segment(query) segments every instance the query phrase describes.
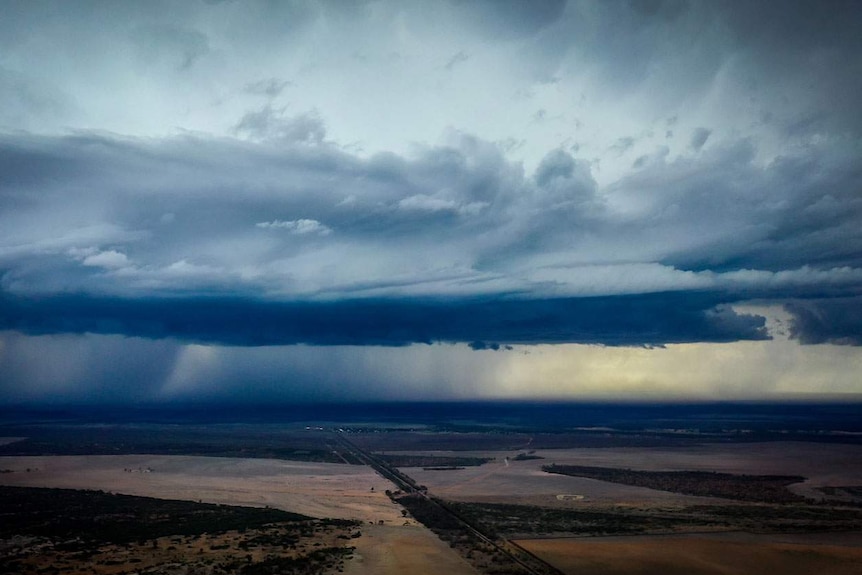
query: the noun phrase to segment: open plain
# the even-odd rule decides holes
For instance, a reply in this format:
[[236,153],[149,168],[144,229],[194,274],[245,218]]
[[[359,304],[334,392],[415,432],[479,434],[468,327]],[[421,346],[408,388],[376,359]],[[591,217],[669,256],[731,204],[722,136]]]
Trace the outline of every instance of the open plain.
[[[856,445],[801,442],[767,442],[762,443],[711,443],[674,447],[633,447],[546,449],[529,450],[534,459],[516,460],[519,451],[425,451],[411,453],[438,457],[453,456],[494,458],[485,465],[454,470],[438,470],[422,468],[405,468],[408,474],[439,496],[453,500],[527,504],[560,507],[581,507],[595,505],[644,506],[714,504],[718,498],[698,497],[578,477],[551,475],[541,470],[544,465],[581,465],[656,471],[705,471],[757,475],[800,475],[806,480],[790,486],[790,491],[815,499],[823,498],[822,487],[862,485],[862,446]],[[584,498],[562,498],[557,495],[580,495]]]
[[401,526],[379,525],[362,527],[363,536],[351,542],[355,548],[352,559],[346,564],[345,571],[348,575],[380,574],[385,575],[409,574],[414,575],[478,575],[479,572],[430,531],[421,525]]
[[121,455],[113,456],[92,456],[41,456],[5,457],[0,460],[0,467],[8,471],[0,476],[0,482],[7,485],[101,490],[134,495],[261,507],[268,506],[315,517],[354,519],[365,522],[404,523],[399,508],[383,494],[391,485],[365,466],[275,460],[180,456]]
[[815,573],[834,575],[856,575],[862,562],[862,535],[829,537],[756,535],[745,533],[726,534],[556,539],[520,540],[517,544],[547,561],[566,574],[615,575],[731,575],[743,573],[747,575],[808,575]]
[[[385,417],[356,423],[274,422],[222,425],[196,421],[188,425],[147,421],[142,424],[83,422],[6,424],[0,443],[0,485],[85,490],[299,513],[334,527],[318,542],[311,531],[301,535],[306,553],[325,546],[330,554],[319,559],[333,572],[388,575],[398,573],[472,575],[484,573],[543,575],[566,573],[613,575],[664,573],[702,575],[820,572],[841,575],[857,572],[862,562],[862,446],[853,436],[829,436],[831,421],[825,418],[785,439],[783,431],[759,431],[757,442],[738,432],[653,431],[650,419],[630,421],[624,431],[602,428],[549,430],[549,422],[537,421],[535,433],[523,420],[513,432],[510,423],[477,425],[421,419],[415,426],[394,415],[390,426]],[[260,539],[253,531],[226,534],[216,524],[181,544],[156,541],[165,558],[194,565],[225,565],[244,558],[241,549]],[[252,566],[287,561],[298,551],[286,540],[253,552],[250,566],[237,571],[253,573]],[[117,566],[150,561],[113,544],[99,547],[88,561]],[[73,557],[57,555],[64,565],[73,565]],[[776,482],[772,497],[761,486]],[[19,539],[11,538],[5,549],[13,549]],[[110,513],[98,521],[112,521]]]
[[383,493],[393,485],[365,466],[258,459],[219,458],[190,456],[100,455],[96,456],[13,456],[0,458],[0,484],[19,486],[98,490],[167,499],[180,499],[228,505],[266,506],[320,518],[352,519],[362,521],[361,536],[349,542],[355,549],[354,557],[347,562],[347,572],[392,575],[404,573],[428,574],[444,572],[450,575],[475,575],[477,571],[420,523],[402,515],[401,508]]

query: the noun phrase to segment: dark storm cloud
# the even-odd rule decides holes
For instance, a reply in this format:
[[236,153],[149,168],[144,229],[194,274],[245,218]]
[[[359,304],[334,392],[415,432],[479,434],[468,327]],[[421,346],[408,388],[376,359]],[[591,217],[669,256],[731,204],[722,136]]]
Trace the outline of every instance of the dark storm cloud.
[[862,41],[858,34],[860,7],[856,0],[824,0],[820,1],[800,0],[789,0],[778,3],[762,2],[756,3],[735,0],[728,2],[712,3],[714,10],[721,11],[733,27],[732,31],[741,43],[761,46],[772,51],[779,47],[782,52],[807,50],[813,47],[829,47],[849,44],[862,48]]
[[733,145],[704,151],[700,159],[681,158],[671,162],[660,161],[616,183],[620,193],[635,202],[644,201],[651,205],[648,212],[660,218],[663,225],[652,229],[660,235],[672,229],[687,229],[688,244],[673,249],[661,259],[667,263],[687,269],[710,269],[714,270],[747,269],[785,270],[807,265],[825,268],[858,267],[862,264],[862,238],[857,230],[862,218],[862,177],[852,151],[843,149],[841,143],[823,148],[812,146],[800,154],[780,157],[765,167],[754,161],[755,150],[750,141],[740,141]]
[[567,342],[632,345],[767,338],[763,317],[738,314],[722,302],[726,299],[718,294],[668,293],[645,295],[547,300],[475,299],[440,300],[391,298],[384,300],[345,300],[333,302],[271,302],[235,298],[131,299],[60,296],[35,299],[6,296],[0,302],[0,328],[36,335],[60,332],[114,334],[157,339],[174,338],[185,341],[245,346],[301,344],[324,345],[373,345],[400,346],[414,343],[473,342],[474,349],[499,348],[474,342],[491,341],[509,344],[559,343]]
[[[836,0],[681,0],[223,1],[4,1],[0,18],[0,401],[55,398],[111,402],[180,398],[445,398],[543,392],[564,395],[590,385],[604,393],[654,393],[676,374],[680,390],[745,388],[744,394],[803,388],[857,390],[853,374],[862,337],[862,112],[862,3]],[[761,340],[778,324],[802,344],[848,344],[804,349],[779,337],[769,345],[675,346],[649,353],[603,346],[661,348],[664,344]],[[509,346],[546,343],[597,344],[513,349]],[[625,370],[603,368],[626,357]]]
[[858,113],[858,103],[862,93],[862,33],[862,11],[858,2],[836,0],[822,3],[797,1],[767,11],[768,6],[755,3],[740,3],[740,11],[729,11],[729,18],[735,26],[740,47],[758,59],[744,72],[764,106],[765,111],[777,111],[764,103],[772,100],[779,102],[790,93],[795,105],[779,105],[775,118],[788,135],[850,132],[858,136],[862,131],[862,119]]
[[751,105],[772,116],[774,122],[787,132],[814,134],[825,131],[862,133],[862,116],[858,112],[858,102],[862,97],[862,7],[853,0],[816,1],[798,0],[783,2],[732,0],[709,2],[639,0],[606,2],[572,1],[543,27],[533,30],[525,40],[524,53],[530,55],[525,62],[537,78],[569,77],[589,71],[603,97],[613,98],[645,88],[642,98],[673,116],[683,102],[704,98],[720,84],[739,111]]
[[845,345],[862,345],[862,297],[822,300],[797,300],[785,304],[785,308],[793,317],[790,329],[790,336],[805,344],[822,344],[827,343]]
[[[759,329],[726,306],[752,297],[810,302],[796,310],[799,341],[851,341],[855,324],[837,321],[862,291],[862,174],[860,167],[862,48],[858,2],[702,2],[635,0],[628,2],[509,2],[397,3],[389,13],[376,3],[7,3],[0,33],[0,209],[0,286],[23,329],[52,328],[206,340],[207,313],[212,313],[213,341],[230,342],[227,318],[200,302],[204,296],[250,311],[263,328],[260,341],[334,343],[339,328],[352,343],[559,341],[651,343],[760,337]],[[650,335],[626,299],[668,293],[643,313],[655,325],[692,297],[689,332],[677,320]],[[507,149],[453,128],[437,146],[427,134],[471,120],[462,112],[504,103],[474,132],[520,145]],[[391,140],[340,146],[381,132],[415,143],[412,153],[353,154],[349,149],[390,149]],[[81,131],[66,136],[29,134],[27,128],[51,135],[66,127],[121,126],[150,138]],[[166,311],[174,301],[196,310],[188,328],[172,327]],[[531,317],[536,330],[519,332],[491,314]],[[320,331],[303,335],[309,309],[326,318]],[[154,314],[152,334],[132,309],[139,303]],[[80,294],[69,311],[52,304],[63,294]],[[35,296],[67,322],[43,319]],[[612,312],[592,296],[615,298],[623,313]],[[288,323],[282,332],[266,321],[268,311]],[[672,131],[679,137],[658,143],[651,134]],[[166,137],[177,125],[201,131]],[[90,325],[79,309],[103,318]],[[254,344],[251,331],[232,343]],[[579,106],[574,129],[568,103]],[[829,319],[836,318],[836,335],[828,335]],[[386,324],[374,328],[372,309]],[[452,313],[433,307],[445,300]],[[542,122],[528,122],[539,109]],[[71,56],[57,46],[75,46]]]
[[[698,156],[668,161],[662,154],[600,194],[587,163],[560,149],[549,152],[529,178],[494,145],[461,134],[448,146],[420,148],[412,158],[383,153],[364,160],[319,139],[276,137],[255,142],[190,137],[148,141],[82,133],[71,137],[18,136],[0,141],[0,164],[8,167],[0,184],[1,284],[7,295],[4,327],[21,330],[114,333],[249,345],[287,343],[398,345],[432,341],[563,342],[638,344],[762,338],[760,319],[738,316],[725,306],[744,299],[857,295],[860,291],[860,177],[852,151],[815,146],[762,167],[755,162],[750,142],[705,148]],[[63,293],[81,293],[80,298],[61,299]]]
[[[862,5],[852,0],[829,0],[822,2],[792,0],[778,3],[741,1],[702,3],[726,24],[728,48],[733,47],[746,57],[739,78],[751,86],[751,95],[764,105],[765,111],[778,112],[781,122],[788,128],[806,123],[808,134],[828,130],[840,133],[849,130],[859,134],[862,129],[862,121],[858,112],[858,103],[862,93],[862,19]],[[778,104],[779,110],[769,110],[767,102],[786,102],[791,97],[799,108]]]

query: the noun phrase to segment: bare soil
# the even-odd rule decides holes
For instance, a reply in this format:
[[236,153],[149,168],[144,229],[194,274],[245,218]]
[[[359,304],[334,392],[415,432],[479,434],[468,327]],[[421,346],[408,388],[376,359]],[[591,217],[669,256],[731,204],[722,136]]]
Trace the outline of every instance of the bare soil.
[[[460,451],[456,454],[463,457],[496,457],[480,467],[442,471],[406,468],[406,472],[420,484],[425,485],[438,496],[454,500],[528,504],[558,507],[588,506],[593,504],[633,506],[694,505],[727,501],[716,498],[695,497],[583,478],[555,476],[541,471],[542,465],[579,465],[661,471],[714,471],[726,473],[764,475],[797,475],[805,477],[806,481],[788,486],[795,493],[817,499],[825,496],[819,487],[830,486],[862,485],[862,446],[797,442],[770,442],[764,443],[707,444],[681,447],[587,448],[536,450],[531,453],[544,459],[519,461],[514,459],[518,452],[482,451]],[[444,455],[450,452],[431,451],[418,453],[430,455]],[[583,499],[555,497],[561,495],[584,495]]]
[[351,542],[355,547],[352,558],[345,566],[345,575],[399,575],[403,574],[420,575],[477,575],[478,573],[468,562],[451,549],[435,535],[424,527],[369,526],[362,528],[363,536]]
[[[422,574],[477,575],[477,571],[437,536],[413,519],[402,517],[402,509],[383,493],[394,486],[367,467],[347,465],[259,459],[246,459],[176,456],[123,455],[119,456],[45,456],[0,458],[0,468],[12,471],[0,474],[0,484],[23,486],[102,490],[118,493],[236,505],[268,506],[320,518],[360,519],[362,536],[350,539],[348,545],[357,547],[354,554],[344,562],[345,573],[379,575]],[[131,559],[116,549],[108,548],[100,551],[96,561],[112,556],[118,571]],[[205,553],[222,544],[224,536],[206,539]],[[184,554],[196,555],[200,550],[173,544]],[[171,545],[160,541],[159,545],[163,550]]]
[[7,485],[102,490],[125,494],[236,505],[267,506],[319,518],[339,518],[402,525],[401,509],[383,494],[393,486],[367,467],[337,464],[258,459],[242,459],[187,456],[120,455],[116,456],[13,456],[0,458],[0,468],[12,471],[0,474],[0,483]]
[[649,536],[603,538],[522,540],[517,542],[522,547],[544,559],[565,573],[600,575],[731,575],[742,573],[749,575],[808,575],[812,573],[828,573],[832,575],[857,575],[862,564],[862,535],[857,535],[848,542],[848,537],[839,538],[840,544],[831,544],[822,540],[813,540],[806,536],[758,536],[746,534],[725,534],[727,535]]
[[[715,502],[710,498],[688,496],[590,479],[550,474],[541,470],[543,460],[511,461],[507,465],[504,461],[496,460],[479,467],[443,471],[418,468],[406,468],[405,472],[440,498],[461,501],[472,501],[490,503],[508,503],[563,508],[580,508],[597,505],[640,506],[694,505]],[[559,495],[582,496],[558,498]]]

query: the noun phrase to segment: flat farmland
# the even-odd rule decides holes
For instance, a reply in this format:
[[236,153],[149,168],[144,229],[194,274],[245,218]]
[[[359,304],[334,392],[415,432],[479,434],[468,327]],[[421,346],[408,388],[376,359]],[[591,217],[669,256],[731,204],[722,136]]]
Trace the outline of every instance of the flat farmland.
[[104,490],[125,494],[236,505],[268,506],[320,518],[326,517],[403,524],[400,509],[383,494],[392,485],[366,466],[274,460],[184,456],[119,455],[115,456],[96,455],[92,456],[12,456],[0,458],[0,483],[17,486]]
[[9,456],[0,458],[0,485],[100,490],[126,494],[171,499],[180,499],[230,505],[266,506],[320,518],[341,518],[363,521],[362,536],[349,541],[356,551],[344,566],[347,573],[371,573],[379,575],[397,575],[408,572],[420,575],[444,572],[450,575],[477,575],[473,567],[426,528],[414,520],[402,517],[401,508],[383,493],[393,485],[365,466],[258,459],[240,459],[190,456],[101,455],[97,456]]
[[[535,433],[377,430],[305,425],[284,430],[269,426],[198,426],[187,428],[149,424],[117,429],[88,424],[67,435],[63,426],[27,429],[10,426],[0,463],[0,485],[81,489],[236,506],[268,507],[313,517],[357,520],[356,532],[332,532],[319,543],[345,549],[326,561],[348,573],[473,575],[522,569],[501,549],[473,536],[472,528],[509,549],[511,540],[565,572],[605,575],[632,573],[696,574],[820,572],[843,575],[862,563],[862,508],[862,445],[797,441],[726,442],[687,435],[683,438],[595,432],[586,435]],[[795,493],[833,502],[778,501],[746,488],[754,499],[739,498],[735,476],[792,476],[777,487],[783,491],[788,482]],[[241,533],[220,535],[215,526],[201,538],[202,551],[231,555],[246,542]],[[180,556],[199,555],[196,540],[181,544],[163,541],[166,552],[174,544]],[[132,560],[122,548],[100,550],[99,561]],[[318,541],[307,540],[306,549],[314,550]],[[769,477],[744,479],[766,483]],[[699,483],[696,490],[684,481]],[[265,554],[252,560],[268,561]]]
[[566,574],[616,575],[728,575],[743,573],[747,575],[808,575],[812,573],[827,573],[831,575],[856,575],[862,562],[862,534],[852,534],[824,536],[802,535],[754,535],[742,533],[727,534],[519,540],[517,544],[548,562]]
[[[760,475],[799,475],[807,478],[805,482],[790,486],[791,491],[817,499],[823,495],[817,487],[862,485],[862,446],[797,442],[768,442],[762,443],[709,444],[682,447],[590,448],[531,450],[531,455],[542,459],[514,460],[519,451],[458,451],[457,455],[463,457],[487,457],[495,459],[481,466],[442,471],[419,468],[405,468],[408,474],[437,495],[454,500],[493,501],[569,507],[596,504],[651,506],[672,504],[689,505],[721,501],[716,498],[696,497],[578,477],[555,476],[542,471],[542,465],[578,465],[658,471],[713,471],[726,473]],[[413,454],[444,456],[453,453],[446,451],[424,451]],[[556,495],[584,495],[584,500],[558,499]]]
[[[438,470],[418,468],[406,468],[405,472],[440,498],[458,501],[494,502],[557,507],[582,507],[586,505],[628,505],[635,506],[688,505],[709,503],[713,499],[681,495],[638,487],[617,484],[590,479],[550,474],[541,470],[543,460],[533,461],[511,461],[507,464],[500,460],[495,460],[478,467],[470,467],[454,470]],[[568,498],[564,495],[584,496]]]

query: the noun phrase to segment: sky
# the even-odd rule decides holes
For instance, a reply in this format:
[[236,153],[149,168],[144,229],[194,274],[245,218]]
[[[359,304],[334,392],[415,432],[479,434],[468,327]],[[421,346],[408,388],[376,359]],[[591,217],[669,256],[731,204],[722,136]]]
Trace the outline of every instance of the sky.
[[832,397],[859,400],[862,389],[862,179],[862,5],[852,0],[367,1],[0,1],[0,403],[138,403],[505,399],[718,400]]

